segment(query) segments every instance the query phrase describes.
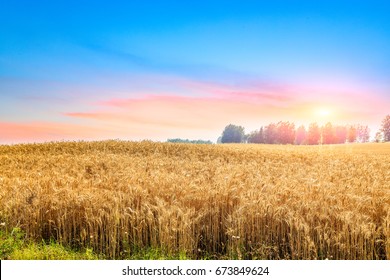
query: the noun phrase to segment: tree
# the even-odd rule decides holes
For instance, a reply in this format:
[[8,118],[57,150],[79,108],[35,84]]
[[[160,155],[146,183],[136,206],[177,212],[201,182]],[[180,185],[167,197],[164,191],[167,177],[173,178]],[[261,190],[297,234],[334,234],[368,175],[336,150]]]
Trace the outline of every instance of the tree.
[[357,135],[357,130],[355,126],[349,126],[348,129],[347,139],[349,143],[354,143],[356,141]]
[[326,124],[321,128],[322,132],[322,143],[325,144],[334,144],[335,142],[335,134],[334,129],[331,123],[329,122]]
[[167,142],[172,143],[181,143],[198,144],[211,144],[213,143],[209,140],[200,140],[202,139],[196,140],[192,140],[186,139],[177,138],[173,139],[168,139]]
[[305,127],[302,125],[298,127],[296,131],[295,144],[300,145],[305,144],[306,142],[306,135],[307,133]]
[[265,143],[264,134],[264,130],[262,126],[259,131],[258,138],[258,143]]
[[316,145],[320,143],[321,137],[321,132],[319,127],[317,123],[311,123],[309,126],[308,132],[307,135],[307,143],[310,145]]
[[365,143],[369,141],[370,135],[370,128],[369,130],[368,126],[358,125],[356,126],[357,134],[357,141],[361,143]]
[[383,134],[381,130],[377,132],[375,136],[375,142],[376,142],[378,143],[383,141]]
[[230,125],[226,126],[222,134],[221,139],[221,143],[240,143],[244,141],[244,137],[245,135],[244,131],[244,127],[240,126],[232,125],[234,124],[228,124]]
[[390,115],[387,115],[383,120],[381,126],[381,131],[383,134],[383,138],[385,142],[386,142],[390,141]]
[[334,127],[335,137],[335,143],[340,144],[344,144],[346,142],[348,133],[348,127],[339,125]]
[[263,144],[264,142],[265,144],[264,133],[264,128],[262,127],[260,127],[259,134],[259,143]]
[[255,143],[259,144],[260,143],[264,143],[264,136],[263,127],[261,127],[259,131],[255,131],[250,133],[247,140],[248,143]]
[[273,123],[272,123],[268,125],[264,128],[264,139],[265,143],[270,144],[276,144],[277,142],[277,125]]
[[280,121],[276,126],[277,132],[277,143],[282,144],[293,144],[295,139],[295,123],[285,122]]

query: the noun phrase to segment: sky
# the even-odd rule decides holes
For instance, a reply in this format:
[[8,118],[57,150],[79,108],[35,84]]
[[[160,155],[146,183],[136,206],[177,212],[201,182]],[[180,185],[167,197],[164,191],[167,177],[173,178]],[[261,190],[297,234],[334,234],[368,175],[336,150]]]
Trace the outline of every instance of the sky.
[[356,124],[368,125],[374,135],[385,116],[390,113],[390,1],[244,1],[137,1],[72,1],[33,1],[1,0],[0,5],[0,144],[32,142],[115,139],[164,141],[170,138],[217,140],[227,124],[243,125],[248,133],[272,122],[289,121],[307,126],[311,123]]

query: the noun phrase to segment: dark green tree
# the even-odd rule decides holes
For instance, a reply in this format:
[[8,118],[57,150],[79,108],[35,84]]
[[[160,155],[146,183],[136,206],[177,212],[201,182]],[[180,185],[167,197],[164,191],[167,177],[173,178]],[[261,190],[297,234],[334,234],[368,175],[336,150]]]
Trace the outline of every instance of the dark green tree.
[[227,125],[229,126],[226,126],[222,134],[221,139],[221,143],[240,143],[244,142],[245,138],[244,127],[231,124]]

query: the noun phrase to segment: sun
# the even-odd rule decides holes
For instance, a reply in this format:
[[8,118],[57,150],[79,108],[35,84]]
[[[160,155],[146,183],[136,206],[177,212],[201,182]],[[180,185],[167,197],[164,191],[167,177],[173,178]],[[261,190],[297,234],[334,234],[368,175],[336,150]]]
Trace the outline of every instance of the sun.
[[331,115],[331,111],[329,109],[323,108],[319,108],[317,112],[319,116],[326,117],[330,116]]

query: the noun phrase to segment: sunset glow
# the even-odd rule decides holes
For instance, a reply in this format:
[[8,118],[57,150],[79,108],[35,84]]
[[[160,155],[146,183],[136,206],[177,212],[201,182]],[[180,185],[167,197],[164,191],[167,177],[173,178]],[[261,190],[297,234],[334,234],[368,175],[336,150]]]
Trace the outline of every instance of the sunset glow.
[[87,3],[68,1],[61,4],[47,1],[6,1],[0,12],[0,24],[4,27],[0,33],[0,144],[70,140],[118,139],[135,140],[149,139],[159,141],[175,137],[216,141],[225,126],[231,123],[244,126],[247,133],[271,122],[288,121],[307,126],[312,122],[346,124],[360,123],[369,126],[374,134],[390,107],[390,86],[388,74],[390,67],[390,25],[388,19],[389,3],[373,1],[353,5],[346,1],[301,1],[297,4],[274,1],[232,2],[218,1],[196,2],[190,7],[180,0],[167,3],[120,1],[109,2],[95,1],[93,7]]
[[328,109],[319,109],[318,112],[319,115],[325,117],[329,116],[331,113]]

